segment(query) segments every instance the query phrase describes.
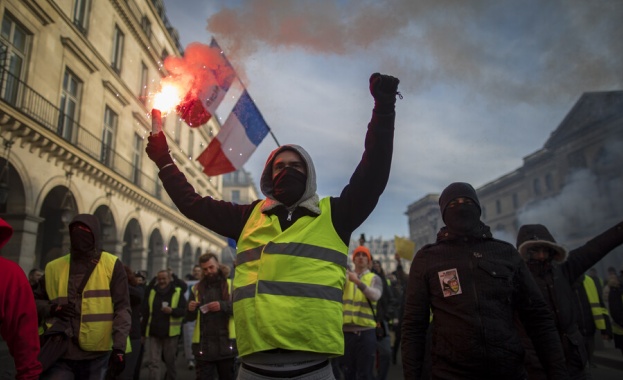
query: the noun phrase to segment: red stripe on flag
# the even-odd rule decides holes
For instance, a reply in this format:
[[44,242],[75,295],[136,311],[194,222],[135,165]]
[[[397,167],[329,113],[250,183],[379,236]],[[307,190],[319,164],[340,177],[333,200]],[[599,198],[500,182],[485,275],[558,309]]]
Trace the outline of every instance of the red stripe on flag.
[[203,172],[209,176],[214,176],[235,171],[236,169],[224,154],[219,140],[215,138],[209,143],[207,148],[200,155],[197,160],[204,168]]

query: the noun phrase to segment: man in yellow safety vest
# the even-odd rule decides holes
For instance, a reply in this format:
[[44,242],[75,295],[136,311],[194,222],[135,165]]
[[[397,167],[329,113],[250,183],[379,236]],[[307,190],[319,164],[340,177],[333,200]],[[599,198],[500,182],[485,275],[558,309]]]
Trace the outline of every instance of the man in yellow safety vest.
[[150,379],[161,379],[160,366],[161,359],[163,356],[167,372],[166,379],[174,380],[177,374],[175,363],[178,342],[181,331],[182,320],[186,312],[187,301],[184,297],[182,288],[172,283],[172,278],[168,270],[162,270],[157,273],[155,286],[148,289],[143,305],[142,335],[148,339],[148,370]]

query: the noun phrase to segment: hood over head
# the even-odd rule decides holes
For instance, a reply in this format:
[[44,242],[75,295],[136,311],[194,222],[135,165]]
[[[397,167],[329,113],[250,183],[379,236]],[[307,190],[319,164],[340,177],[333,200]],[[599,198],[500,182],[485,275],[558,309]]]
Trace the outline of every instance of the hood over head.
[[293,144],[287,144],[279,147],[271,152],[267,160],[260,179],[260,187],[261,191],[267,198],[262,210],[263,212],[283,204],[274,198],[274,193],[272,165],[277,155],[283,151],[290,150],[299,154],[306,166],[307,176],[305,191],[300,199],[289,208],[293,208],[297,206],[306,208],[316,214],[320,214],[319,204],[319,199],[316,193],[317,189],[315,168],[312,160],[309,154],[301,146]]
[[[95,215],[89,214],[77,214],[72,220],[69,225],[72,257],[75,255],[78,257],[90,258],[99,256],[102,250],[101,231],[99,221]],[[81,238],[79,236],[72,232],[72,226],[79,223],[81,223],[87,226],[91,231],[93,238],[92,244],[85,245],[83,241],[78,242],[74,240]]]
[[516,246],[522,258],[526,261],[530,261],[530,256],[528,253],[528,249],[533,246],[548,246],[554,253],[551,257],[553,262],[554,261],[561,263],[565,261],[567,257],[567,250],[563,247],[557,244],[555,240],[547,228],[541,224],[527,224],[520,227],[517,238]]
[[2,249],[10,239],[11,238],[13,233],[13,229],[4,219],[0,218],[0,249]]

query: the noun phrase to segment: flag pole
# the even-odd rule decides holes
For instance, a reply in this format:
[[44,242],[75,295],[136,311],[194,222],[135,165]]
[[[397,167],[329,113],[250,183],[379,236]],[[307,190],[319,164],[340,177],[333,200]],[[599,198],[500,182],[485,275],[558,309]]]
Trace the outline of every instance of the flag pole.
[[269,132],[272,137],[279,148],[281,146],[277,139],[276,140],[276,136],[273,134],[272,129],[269,129]]

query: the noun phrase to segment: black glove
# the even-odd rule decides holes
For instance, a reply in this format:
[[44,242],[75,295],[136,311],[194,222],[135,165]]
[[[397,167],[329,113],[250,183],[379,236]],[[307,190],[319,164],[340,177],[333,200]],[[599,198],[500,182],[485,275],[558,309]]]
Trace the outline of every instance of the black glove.
[[113,375],[117,376],[121,374],[125,368],[125,355],[123,351],[119,349],[113,349],[111,355],[109,359],[108,367],[108,371],[112,373]]
[[385,75],[378,73],[373,73],[370,78],[370,92],[375,101],[374,111],[376,112],[385,114],[394,112],[394,108],[396,100],[396,95],[400,95],[397,90],[399,79],[389,75]]
[[148,143],[146,148],[146,152],[148,156],[151,160],[155,162],[159,169],[160,169],[171,162],[172,165],[173,161],[170,155],[168,146],[164,132],[160,132],[156,134],[151,134],[148,138]]
[[55,304],[51,304],[49,316],[57,318],[67,321],[65,320],[76,317],[77,314],[75,309],[75,305],[72,303],[61,305]]

